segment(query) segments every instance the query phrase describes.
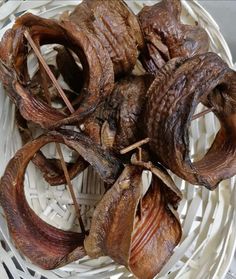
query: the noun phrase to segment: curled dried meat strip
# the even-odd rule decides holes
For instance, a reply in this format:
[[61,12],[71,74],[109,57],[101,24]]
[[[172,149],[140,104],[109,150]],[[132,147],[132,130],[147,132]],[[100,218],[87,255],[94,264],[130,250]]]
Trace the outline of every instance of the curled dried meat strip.
[[[66,179],[61,165],[61,161],[58,159],[50,159],[46,158],[42,152],[38,151],[32,159],[32,161],[42,173],[45,180],[52,186],[58,186],[56,185],[66,184]],[[23,144],[27,143],[33,139],[32,134],[27,122],[20,114],[18,110],[16,112],[16,120]],[[88,163],[79,155],[74,163],[66,163],[67,168],[69,176],[71,180],[88,167]]]
[[[32,160],[32,161],[43,174],[44,179],[52,186],[56,186],[64,184],[67,184],[64,172],[62,168],[61,161],[58,159],[50,159],[46,158],[42,152],[37,152]],[[66,163],[67,168],[70,179],[71,180],[86,169],[87,168],[89,164],[80,156],[72,163]]]
[[84,30],[88,30],[98,38],[101,43],[108,51],[113,63],[115,74],[122,74],[131,72],[135,65],[139,54],[138,49],[143,48],[143,37],[137,18],[123,0],[85,0],[76,7],[74,11],[70,14],[69,19]]
[[[44,128],[54,128],[80,121],[89,114],[93,112],[102,100],[112,91],[114,78],[113,66],[108,53],[96,37],[81,30],[73,23],[69,21],[65,21],[60,23],[54,20],[41,18],[31,14],[26,14],[17,19],[15,25],[5,33],[0,45],[0,76],[7,91],[10,96],[16,104],[20,112],[25,119],[30,120],[38,124]],[[27,28],[32,38],[40,45],[55,43],[61,44],[75,52],[78,56],[83,66],[83,70],[85,77],[83,91],[83,100],[78,109],[69,116],[51,107],[31,94],[28,84],[30,82],[27,70],[27,62],[28,46],[23,34]]]
[[[150,186],[146,194],[142,197],[141,189],[142,179],[142,168],[128,165],[111,189],[107,191],[95,210],[93,217],[89,236],[85,239],[85,249],[89,256],[96,257],[104,255],[108,255],[118,263],[126,266],[136,277],[148,279],[154,277],[161,269],[173,252],[173,250],[180,241],[182,233],[180,223],[176,215],[168,207],[168,199],[166,193],[167,189],[162,181],[154,175]],[[140,204],[140,214],[137,213],[140,200],[143,200]]]
[[[169,169],[182,178],[193,184],[203,185],[211,190],[215,188],[219,182],[234,175],[236,172],[235,166],[236,162],[235,158],[236,151],[235,134],[236,74],[217,54],[211,53],[207,53],[184,60],[178,59],[167,63],[157,74],[156,78],[150,87],[148,93],[148,101],[146,109],[146,122],[147,134],[150,139],[149,145],[153,154],[158,161],[164,166]],[[189,129],[192,117],[198,104],[203,101],[210,108],[220,121],[221,127],[212,145],[204,157],[200,160],[195,162],[191,162],[189,151]]]
[[119,161],[107,152],[97,147],[87,138],[84,135],[69,131],[61,130],[61,132],[51,132],[38,138],[27,144],[17,152],[15,156],[10,160],[0,183],[0,203],[4,210],[7,220],[10,233],[14,242],[18,249],[34,263],[45,269],[50,269],[55,268],[75,260],[84,256],[85,252],[83,246],[84,235],[76,233],[63,231],[55,228],[47,224],[36,215],[27,203],[24,192],[24,176],[28,163],[39,149],[48,143],[53,142],[63,143],[80,153],[99,173],[104,180],[109,183],[114,183],[122,167]]
[[151,6],[145,6],[138,15],[140,25],[144,35],[144,39],[146,43],[146,50],[143,51],[141,57],[142,62],[147,71],[152,72],[157,72],[169,59],[177,57],[190,57],[194,55],[207,52],[209,48],[209,38],[205,30],[201,27],[182,24],[180,19],[181,11],[181,0],[162,0],[161,2]]

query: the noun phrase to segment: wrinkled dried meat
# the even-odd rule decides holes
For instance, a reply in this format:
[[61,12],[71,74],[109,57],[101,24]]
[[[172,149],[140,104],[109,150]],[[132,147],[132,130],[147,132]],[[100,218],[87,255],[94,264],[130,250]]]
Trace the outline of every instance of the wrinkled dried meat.
[[[236,74],[217,54],[211,53],[207,53],[188,59],[177,59],[168,63],[157,75],[148,92],[148,100],[145,117],[146,115],[147,134],[150,139],[149,145],[153,153],[162,165],[168,168],[179,176],[193,184],[202,185],[212,190],[217,186],[219,182],[232,176],[236,173],[235,164],[236,145],[235,144],[235,130]],[[220,121],[221,127],[211,147],[208,151],[204,158],[196,162],[191,162],[189,151],[189,137],[188,130],[190,126],[191,119],[197,106],[202,101],[211,108]]]
[[141,123],[143,120],[143,113],[146,100],[146,94],[150,84],[153,80],[153,77],[148,75],[136,76],[131,75],[125,78],[121,79],[116,83],[113,91],[93,117],[84,123],[85,129],[85,133],[94,139],[94,141],[106,147],[111,148],[118,152],[122,149],[137,141],[142,137],[142,133],[140,133]]
[[85,235],[76,233],[62,231],[47,224],[38,217],[29,206],[26,200],[24,192],[24,175],[28,164],[38,150],[48,143],[53,142],[63,143],[77,151],[80,154],[90,163],[106,182],[113,184],[122,169],[122,166],[119,161],[107,152],[97,147],[87,138],[84,135],[69,131],[61,130],[61,132],[50,132],[27,144],[21,149],[16,154],[10,161],[0,182],[0,201],[6,216],[10,233],[18,249],[34,263],[46,269],[50,269],[55,268],[75,260],[84,256],[83,241]]
[[96,36],[104,47],[107,49],[112,60],[115,74],[123,74],[131,72],[137,62],[138,54],[138,49],[143,47],[143,37],[137,18],[123,0],[85,0],[75,8],[69,17],[71,21],[76,23],[79,27],[90,32]]
[[[139,278],[152,278],[160,271],[162,267],[172,254],[175,247],[179,242],[181,238],[181,226],[179,221],[175,214],[168,208],[168,195],[166,195],[167,188],[161,180],[154,176],[151,185],[143,198],[142,195],[141,187],[142,181],[142,168],[135,166],[126,166],[126,168],[113,186],[104,196],[102,200],[96,208],[94,213],[90,232],[89,236],[85,239],[85,249],[89,256],[94,257],[108,255],[113,258],[116,262],[126,266],[133,274]],[[137,212],[140,200],[142,200],[139,207],[140,215]]]
[[[107,52],[102,46],[98,39],[91,35],[79,29],[80,28],[71,22],[67,21],[60,23],[54,20],[41,18],[31,14],[27,14],[17,19],[12,29],[5,33],[0,45],[0,76],[7,91],[16,104],[20,112],[25,119],[30,120],[40,125],[45,128],[53,128],[68,124],[72,124],[81,120],[89,114],[91,114],[107,95],[109,95],[113,88],[114,75],[112,62]],[[74,51],[79,57],[83,66],[83,70],[86,74],[86,78],[83,90],[83,101],[75,112],[69,116],[51,107],[31,94],[30,89],[27,85],[30,81],[27,71],[27,59],[28,49],[25,43],[24,31],[28,28],[32,38],[41,45],[52,43],[56,43],[64,45]]]
[[181,8],[181,4],[180,0],[162,0],[161,2],[151,6],[145,6],[138,15],[139,20],[146,44],[146,50],[143,51],[141,57],[142,62],[147,71],[152,72],[157,72],[169,59],[177,57],[188,57],[207,52],[209,47],[209,39],[205,30],[199,26],[193,26],[182,24],[180,20]]

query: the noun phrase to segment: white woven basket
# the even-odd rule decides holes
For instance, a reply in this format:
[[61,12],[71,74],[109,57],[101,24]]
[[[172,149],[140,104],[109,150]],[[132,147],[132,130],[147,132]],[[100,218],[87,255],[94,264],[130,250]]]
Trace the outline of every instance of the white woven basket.
[[[183,190],[184,197],[178,209],[181,218],[183,229],[183,237],[181,243],[175,250],[174,254],[160,273],[158,278],[192,278],[197,279],[212,278],[224,278],[232,259],[236,244],[236,196],[235,177],[224,182],[212,193],[202,187],[190,185],[179,178],[175,177],[176,184]],[[116,265],[110,258],[104,257],[97,260],[92,260],[87,257],[61,268],[51,271],[42,270],[25,259],[15,248],[9,236],[5,219],[1,210],[0,215],[0,279],[10,278],[19,279],[53,279],[64,278],[68,279],[83,278],[125,278],[133,276],[123,267]],[[65,186],[49,187],[43,179],[40,173],[35,170],[34,166],[30,164],[25,177],[25,191],[29,204],[42,219],[55,226],[67,230],[78,230],[78,225],[70,196]],[[15,17],[26,11],[48,18],[58,18],[60,14],[66,10],[70,10],[81,1],[55,1],[51,0],[37,1],[0,1],[0,37],[14,23]],[[2,175],[6,165],[9,160],[21,146],[21,140],[14,119],[15,109],[0,84],[0,152],[1,156],[0,163],[0,175]],[[207,30],[211,39],[211,50],[217,53],[233,68],[232,59],[229,49],[214,20],[196,1],[183,1],[183,13],[182,17],[184,21],[193,24],[197,22]],[[94,207],[101,197],[103,192],[103,184],[93,171],[89,169],[72,181],[79,204],[82,205],[82,212],[86,226],[89,227]],[[213,140],[219,125],[214,115],[210,113],[192,122],[191,131],[191,154],[197,154],[196,159],[204,154]],[[135,13],[141,9],[143,4],[149,5],[156,1],[130,1],[126,1]],[[44,49],[44,54],[47,60],[51,60],[55,53],[50,46]],[[49,145],[46,151],[55,157],[55,149]],[[36,63],[32,59],[30,65],[31,70],[35,71]]]

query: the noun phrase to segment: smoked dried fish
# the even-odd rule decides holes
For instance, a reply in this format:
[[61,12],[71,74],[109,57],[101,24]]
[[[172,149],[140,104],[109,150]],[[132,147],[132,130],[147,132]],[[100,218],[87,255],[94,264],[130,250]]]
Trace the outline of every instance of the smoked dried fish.
[[123,0],[85,0],[75,8],[75,10],[70,14],[69,19],[70,20],[78,25],[83,30],[87,30],[96,36],[104,47],[108,51],[113,63],[115,74],[123,74],[131,72],[135,65],[139,54],[138,50],[143,48],[144,43],[142,33],[138,21],[136,17]]
[[161,2],[151,6],[146,6],[139,12],[138,16],[146,45],[146,49],[141,53],[141,60],[146,70],[150,72],[157,72],[169,59],[177,57],[188,57],[207,52],[209,48],[209,38],[205,30],[198,25],[194,26],[182,24],[180,19],[181,11],[181,0],[162,0]]
[[[91,228],[89,236],[85,240],[85,248],[88,255],[95,258],[101,256],[108,255],[118,263],[126,266],[136,277],[148,279],[153,277],[160,271],[162,267],[172,254],[173,250],[180,241],[182,232],[180,223],[176,215],[168,207],[168,200],[166,194],[167,189],[165,185],[161,180],[154,176],[150,186],[146,194],[142,197],[141,189],[142,179],[142,168],[128,165],[111,189],[106,193],[96,208],[93,216]],[[141,199],[140,205],[141,209],[141,219],[137,212],[137,207]]]
[[[175,184],[167,169],[193,184],[202,185],[211,190],[215,189],[219,182],[236,174],[236,73],[217,54],[208,53],[209,39],[206,31],[197,24],[193,26],[182,24],[181,17],[181,0],[163,0],[152,6],[145,6],[136,17],[123,0],[84,0],[71,12],[63,13],[59,20],[46,19],[28,13],[16,19],[14,26],[5,33],[0,43],[0,78],[9,96],[17,107],[16,118],[24,145],[10,161],[0,182],[0,202],[5,214],[10,234],[17,248],[35,264],[45,269],[58,268],[87,254],[91,257],[109,256],[117,263],[126,266],[137,278],[151,279],[157,275],[168,260],[181,239],[182,231],[177,209],[183,195]],[[69,232],[52,227],[39,218],[29,206],[24,193],[24,180],[26,169],[31,160],[42,173],[46,181],[52,185],[68,184],[78,217],[82,233]],[[85,228],[70,180],[90,165],[97,172],[104,183],[106,192],[96,207],[92,218],[91,229]],[[189,152],[189,128],[198,103],[202,103],[219,118],[221,127],[212,145],[200,161],[192,161]],[[40,46],[57,43],[55,61],[49,66],[39,50]],[[49,143],[56,143],[60,160],[48,157],[40,149]],[[38,59],[39,69],[31,79],[27,61],[33,50]],[[64,144],[79,156],[65,163],[59,144]],[[149,171],[150,186],[144,184],[143,175]],[[42,135],[33,141],[34,128]],[[64,80],[64,90],[58,82],[62,76]],[[67,125],[74,126],[67,129],[60,129]]]
[[[132,75],[121,79],[116,83],[113,91],[100,108],[96,111],[94,116],[84,123],[85,129],[85,133],[91,137],[99,144],[103,144],[104,147],[111,148],[117,152],[135,142],[140,138],[140,123],[146,100],[146,93],[154,77],[148,75],[136,76]],[[97,138],[94,138],[95,134]]]
[[55,228],[47,224],[38,217],[28,205],[24,193],[24,188],[23,184],[25,171],[29,162],[37,151],[46,144],[52,142],[56,142],[63,143],[72,148],[84,157],[95,169],[107,183],[114,183],[119,174],[122,169],[122,164],[114,157],[107,152],[92,144],[91,140],[81,134],[69,131],[61,130],[61,132],[51,132],[38,138],[31,142],[26,144],[23,148],[19,150],[9,163],[0,182],[0,203],[4,210],[7,220],[10,233],[13,240],[18,249],[34,263],[46,269],[56,268],[69,262],[85,256],[85,252],[83,248],[83,240],[85,236],[81,234],[63,231]]
[[[88,114],[92,113],[105,97],[110,94],[113,88],[114,75],[112,62],[108,53],[102,46],[98,39],[88,33],[79,29],[80,28],[68,20],[60,23],[54,20],[41,18],[31,14],[25,14],[17,19],[15,25],[5,33],[0,45],[0,77],[8,93],[16,104],[20,112],[25,119],[30,120],[44,128],[54,128],[80,121],[85,118]],[[79,57],[83,66],[83,70],[86,74],[86,78],[83,90],[83,101],[75,112],[69,116],[51,107],[31,94],[28,84],[30,82],[27,70],[27,60],[28,48],[24,34],[25,29],[28,29],[33,39],[41,45],[52,43],[56,43],[64,45],[74,51]]]
[[[236,163],[235,129],[236,79],[236,74],[217,54],[211,53],[198,55],[188,59],[178,59],[168,62],[157,74],[155,79],[148,92],[148,101],[145,114],[146,122],[147,135],[150,139],[149,146],[156,159],[164,166],[172,171],[179,176],[193,184],[203,185],[212,191],[217,186],[219,182],[232,176],[236,173],[235,165]],[[192,117],[198,104],[203,101],[209,107],[210,107],[221,123],[221,127],[211,147],[206,154],[200,161],[192,162],[189,153],[189,136],[188,131]]]

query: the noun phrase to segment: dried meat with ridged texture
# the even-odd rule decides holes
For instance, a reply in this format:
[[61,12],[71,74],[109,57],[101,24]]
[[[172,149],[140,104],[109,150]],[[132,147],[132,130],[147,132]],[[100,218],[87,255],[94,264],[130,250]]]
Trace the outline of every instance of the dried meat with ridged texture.
[[[23,117],[36,123],[45,128],[57,128],[63,125],[76,123],[82,120],[94,111],[97,107],[113,89],[114,75],[112,62],[107,51],[102,46],[98,39],[81,29],[73,23],[69,21],[59,22],[55,20],[41,18],[31,14],[25,14],[17,19],[15,25],[5,33],[0,45],[0,77],[10,97],[14,101]],[[42,101],[36,98],[31,93],[27,83],[30,82],[27,67],[28,44],[23,34],[27,28],[32,38],[40,45],[56,43],[66,46],[77,54],[83,66],[86,78],[84,82],[83,93],[83,100],[78,109],[70,115],[61,112]]]
[[131,75],[121,79],[115,83],[115,87],[111,95],[107,98],[102,106],[97,110],[92,118],[84,122],[85,129],[85,133],[94,138],[95,141],[101,144],[105,147],[110,148],[117,152],[139,140],[142,135],[140,132],[140,121],[143,117],[143,113],[146,101],[146,95],[149,87],[154,78],[150,75],[145,75],[137,76]]
[[[44,178],[51,186],[55,186],[63,184],[66,184],[66,180],[64,172],[62,168],[61,161],[58,159],[52,159],[46,158],[42,151],[38,151],[31,160],[37,168],[42,172]],[[32,131],[31,132],[32,126],[31,124],[31,129],[29,128],[28,123],[21,115],[17,109],[16,111],[16,121],[23,145],[33,140]],[[73,162],[66,163],[67,168],[70,179],[72,179],[88,167],[88,163],[80,156]],[[36,130],[35,126],[32,130]]]
[[90,32],[96,36],[104,47],[108,50],[110,56],[113,63],[115,74],[123,74],[131,72],[136,64],[139,53],[139,49],[142,49],[144,44],[142,33],[137,18],[124,1],[120,0],[85,0],[76,7],[74,11],[70,14],[69,19],[77,24],[81,28]]
[[[157,74],[155,79],[148,92],[148,101],[145,114],[147,135],[150,139],[149,145],[153,156],[157,160],[164,166],[169,169],[182,178],[193,184],[202,185],[211,190],[215,189],[219,182],[236,174],[236,157],[235,126],[236,121],[235,117],[236,109],[236,74],[217,54],[211,53],[206,53],[187,59],[176,59],[167,63]],[[201,102],[210,107],[220,122],[221,127],[216,136],[212,145],[203,158],[197,162],[192,162],[189,153],[189,129],[192,117],[195,111],[197,106]]]
[[181,23],[180,17],[182,8],[180,0],[162,0],[161,2],[151,6],[145,6],[138,15],[141,28],[143,33],[146,46],[141,55],[141,60],[146,70],[150,72],[157,72],[169,59],[177,57],[190,57],[194,55],[207,52],[209,48],[209,38],[207,32],[201,27],[197,25],[193,26]]
[[58,132],[51,132],[45,135],[41,136],[35,140],[27,144],[17,152],[15,156],[11,159],[7,166],[4,174],[0,182],[0,203],[4,210],[11,236],[17,248],[34,263],[45,269],[53,269],[85,256],[85,252],[83,246],[84,234],[63,231],[55,228],[42,221],[33,211],[29,206],[26,200],[24,192],[24,175],[28,164],[38,150],[45,145],[51,142],[56,142],[63,143],[72,148],[84,157],[95,169],[106,182],[111,183],[115,181],[122,169],[122,164],[114,157],[107,152],[96,146],[88,138],[81,134],[64,130]]
[[[128,165],[111,189],[107,191],[95,210],[93,217],[89,236],[85,239],[85,249],[89,256],[96,257],[108,255],[118,263],[126,266],[137,278],[150,279],[154,277],[160,270],[173,253],[173,249],[177,246],[181,238],[182,232],[180,222],[175,212],[168,207],[168,195],[166,195],[167,189],[162,181],[154,176],[150,186],[146,194],[142,197],[141,185],[142,183],[142,168]],[[138,210],[142,212],[139,215]],[[140,199],[142,201],[139,205]]]

